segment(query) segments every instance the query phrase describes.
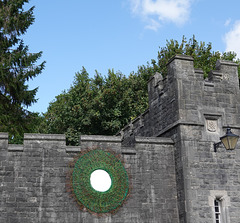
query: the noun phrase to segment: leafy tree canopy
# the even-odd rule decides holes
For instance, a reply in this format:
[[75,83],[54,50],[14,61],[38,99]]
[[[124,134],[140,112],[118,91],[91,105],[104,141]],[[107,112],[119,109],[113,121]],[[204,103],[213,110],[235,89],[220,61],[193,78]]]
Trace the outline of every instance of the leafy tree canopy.
[[57,96],[55,100],[51,103],[45,116],[46,120],[45,126],[48,133],[66,133],[67,139],[67,143],[73,145],[78,145],[79,134],[95,134],[110,135],[114,134],[127,124],[131,120],[146,110],[148,106],[148,102],[147,83],[150,77],[159,71],[163,76],[167,74],[166,68],[166,64],[173,55],[180,54],[191,55],[195,61],[194,63],[197,68],[202,68],[206,78],[209,71],[215,68],[215,64],[218,59],[233,60],[236,58],[236,54],[231,52],[221,54],[220,52],[212,52],[212,43],[206,44],[203,42],[198,43],[194,36],[188,41],[183,37],[181,43],[175,40],[168,41],[165,47],[159,49],[157,61],[152,59],[151,63],[139,67],[137,72],[133,72],[127,77],[121,73],[109,70],[107,75],[103,76],[96,71],[95,77],[91,78],[84,67],[80,72],[76,73],[73,84],[70,89]]
[[34,123],[38,122],[39,118],[38,114],[30,113],[26,108],[36,101],[35,96],[38,89],[29,90],[26,82],[40,74],[44,67],[45,61],[39,65],[35,65],[36,61],[41,57],[42,52],[36,53],[28,53],[28,46],[25,46],[23,41],[20,37],[26,32],[28,28],[34,21],[33,11],[35,7],[33,7],[26,11],[23,8],[24,4],[30,2],[27,0],[1,0],[0,3],[0,115],[0,131],[9,132],[12,142],[18,143],[21,139],[24,132],[34,131]]
[[79,133],[84,134],[91,134],[100,135],[98,134],[110,135],[114,134],[124,125],[128,123],[130,117],[135,117],[147,107],[147,102],[145,99],[147,95],[146,89],[141,89],[141,85],[136,80],[134,75],[130,75],[128,79],[120,73],[116,73],[112,70],[109,69],[108,76],[104,77],[96,71],[95,78],[90,78],[84,67],[81,72],[76,73],[73,85],[68,91],[57,96],[55,101],[51,103],[45,116],[47,121],[47,133],[66,133],[68,141],[68,143],[74,145],[78,143],[79,137]]
[[[152,64],[155,70],[165,75],[167,74],[167,70],[166,65],[169,60],[174,56],[178,54],[188,55],[194,57],[194,64],[195,68],[201,68],[204,72],[205,79],[210,71],[215,69],[216,62],[218,59],[227,60],[233,61],[234,60],[238,63],[240,63],[239,59],[236,59],[236,53],[232,52],[227,52],[221,53],[217,50],[216,52],[212,51],[212,43],[198,42],[194,36],[187,41],[184,35],[180,44],[178,41],[174,40],[167,41],[166,47],[162,47],[158,53],[158,61],[152,60]],[[240,67],[239,72],[240,74]]]

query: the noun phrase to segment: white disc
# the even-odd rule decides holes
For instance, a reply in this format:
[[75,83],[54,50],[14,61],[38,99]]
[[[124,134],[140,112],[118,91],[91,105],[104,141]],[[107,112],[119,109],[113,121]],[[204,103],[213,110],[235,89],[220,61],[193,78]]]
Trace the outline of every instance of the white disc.
[[111,186],[112,183],[110,175],[104,170],[98,169],[100,170],[96,170],[93,172],[92,173],[90,177],[90,181],[91,185],[96,191],[103,192],[108,191]]

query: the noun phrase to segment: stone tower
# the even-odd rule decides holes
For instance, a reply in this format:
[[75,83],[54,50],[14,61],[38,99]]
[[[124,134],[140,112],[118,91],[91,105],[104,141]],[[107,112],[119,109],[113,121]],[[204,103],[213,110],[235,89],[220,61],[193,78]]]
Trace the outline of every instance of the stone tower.
[[176,56],[168,62],[168,76],[164,79],[158,72],[149,82],[149,109],[131,124],[131,130],[123,132],[127,143],[133,142],[134,135],[157,137],[170,137],[174,142],[174,154],[176,175],[177,195],[178,210],[180,222],[215,222],[214,200],[221,200],[221,211],[222,222],[239,222],[240,216],[237,211],[240,210],[239,196],[240,182],[239,176],[240,172],[239,166],[240,154],[239,146],[234,151],[227,151],[222,147],[216,152],[214,152],[213,143],[219,141],[219,137],[225,135],[227,127],[230,127],[236,134],[240,134],[240,118],[238,69],[235,63],[227,61],[218,61],[216,65],[216,70],[210,72],[208,81],[203,79],[203,70],[194,69],[193,58],[186,56]]

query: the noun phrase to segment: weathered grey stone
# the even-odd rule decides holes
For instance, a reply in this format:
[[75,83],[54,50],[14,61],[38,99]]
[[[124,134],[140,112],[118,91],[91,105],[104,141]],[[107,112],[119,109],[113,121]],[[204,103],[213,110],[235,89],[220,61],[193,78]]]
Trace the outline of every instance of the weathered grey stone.
[[[222,199],[222,222],[227,223],[239,223],[240,215],[240,157],[239,142],[235,150],[227,151],[221,145],[215,153],[213,143],[219,141],[219,137],[224,135],[227,127],[231,127],[234,134],[240,134],[240,99],[237,67],[236,63],[225,61],[217,61],[216,70],[211,72],[208,80],[203,80],[203,70],[194,69],[192,57],[178,55],[169,60],[167,78],[162,78],[161,74],[157,73],[148,82],[149,102],[149,109],[134,120],[115,136],[89,136],[81,135],[80,140],[80,147],[66,146],[64,135],[24,134],[24,145],[8,145],[8,133],[0,133],[0,222],[7,223],[22,222],[47,223],[51,222],[60,223],[84,222],[89,223],[168,223],[196,223],[215,222],[214,203],[215,198]],[[126,203],[120,208],[116,214],[100,218],[80,210],[66,189],[66,175],[69,170],[69,164],[79,152],[90,148],[111,149],[123,158],[131,179],[131,194]]]

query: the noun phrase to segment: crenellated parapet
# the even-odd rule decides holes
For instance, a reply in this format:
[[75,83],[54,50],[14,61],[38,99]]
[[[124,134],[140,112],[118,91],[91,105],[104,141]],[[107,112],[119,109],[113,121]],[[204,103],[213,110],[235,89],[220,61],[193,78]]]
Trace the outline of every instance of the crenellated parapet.
[[128,137],[139,136],[160,136],[165,134],[175,126],[182,124],[188,125],[195,124],[202,126],[206,125],[206,117],[211,117],[216,120],[221,117],[217,122],[219,131],[227,125],[238,127],[235,123],[239,123],[239,109],[237,105],[239,98],[239,89],[238,66],[235,62],[218,60],[216,64],[216,70],[211,71],[208,78],[204,80],[204,74],[202,70],[194,68],[194,61],[192,57],[184,55],[177,55],[168,61],[167,65],[168,73],[164,78],[159,72],[151,77],[148,83],[149,104],[149,108],[146,115],[145,113],[139,116],[121,131],[121,135],[126,141]]
[[35,134],[25,133],[24,136],[23,144],[9,144],[8,137],[8,133],[0,133],[0,141],[1,149],[5,148],[7,150],[10,152],[23,152],[24,150],[24,148],[32,148],[34,144],[35,145],[38,145],[38,147],[45,147],[43,146],[47,144],[50,145],[55,145],[64,147],[66,144],[66,139],[65,135],[61,134]]

